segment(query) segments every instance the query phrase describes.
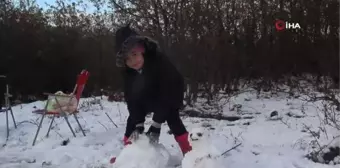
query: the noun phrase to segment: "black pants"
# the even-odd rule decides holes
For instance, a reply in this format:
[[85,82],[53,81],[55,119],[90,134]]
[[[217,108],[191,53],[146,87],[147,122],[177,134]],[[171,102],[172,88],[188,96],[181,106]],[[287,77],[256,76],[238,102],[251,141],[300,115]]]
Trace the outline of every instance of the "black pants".
[[6,80],[4,78],[0,78],[0,108],[3,107],[4,107],[4,103],[5,103],[4,101],[5,97],[4,95],[6,91]]
[[[179,109],[175,109],[171,111],[166,120],[167,123],[174,136],[179,136],[187,132],[187,131],[179,115]],[[127,122],[125,134],[126,137],[129,137],[135,129],[135,127],[130,120],[130,115],[127,120]],[[150,112],[152,111],[148,110],[144,110],[143,113],[144,113],[143,115],[145,116]],[[144,123],[145,121],[145,117],[143,121]]]

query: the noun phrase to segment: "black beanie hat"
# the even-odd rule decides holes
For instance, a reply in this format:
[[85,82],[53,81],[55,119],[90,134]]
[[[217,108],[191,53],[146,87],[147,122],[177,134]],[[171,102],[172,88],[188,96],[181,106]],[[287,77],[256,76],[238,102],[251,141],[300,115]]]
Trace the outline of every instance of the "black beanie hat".
[[125,56],[125,51],[123,51],[125,43],[127,42],[129,38],[134,37],[139,35],[136,31],[130,28],[130,24],[127,25],[118,29],[115,34],[115,51],[117,52],[116,57],[116,65],[119,67],[124,67],[125,65],[125,60],[124,62]]

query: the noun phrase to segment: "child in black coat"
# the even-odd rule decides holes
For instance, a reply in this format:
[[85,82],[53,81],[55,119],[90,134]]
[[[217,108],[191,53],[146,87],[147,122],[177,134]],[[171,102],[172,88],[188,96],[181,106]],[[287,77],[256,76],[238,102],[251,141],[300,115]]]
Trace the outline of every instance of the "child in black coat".
[[151,141],[157,142],[160,135],[162,123],[166,122],[171,130],[183,153],[184,154],[191,150],[191,147],[188,141],[188,133],[179,115],[179,110],[183,105],[184,87],[184,80],[181,74],[164,54],[157,43],[148,37],[137,35],[139,34],[128,26],[116,30],[116,51],[118,51],[116,58],[116,65],[123,68],[124,84],[124,94],[129,112],[124,140],[125,145],[132,143],[127,139],[132,136],[135,137],[144,132],[144,126],[145,118],[148,113],[153,112],[153,122],[145,135],[148,135]]

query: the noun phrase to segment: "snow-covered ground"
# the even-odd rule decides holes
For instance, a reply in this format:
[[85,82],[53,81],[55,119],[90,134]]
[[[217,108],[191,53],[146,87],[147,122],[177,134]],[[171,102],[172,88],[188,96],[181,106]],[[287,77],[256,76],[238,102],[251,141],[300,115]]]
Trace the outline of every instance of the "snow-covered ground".
[[[311,152],[316,140],[322,145],[326,145],[336,136],[340,134],[337,130],[320,122],[323,116],[317,107],[321,107],[321,102],[307,103],[299,98],[288,98],[284,96],[276,96],[268,98],[257,98],[253,92],[245,92],[230,99],[223,107],[223,114],[228,115],[250,116],[254,118],[231,121],[182,117],[188,130],[204,125],[209,131],[214,145],[223,152],[242,142],[242,145],[226,154],[223,159],[226,168],[332,168],[337,166],[317,163],[306,159],[305,155]],[[103,108],[97,104],[82,110],[79,115],[79,120],[87,135],[83,136],[74,119],[71,115],[68,120],[76,131],[76,138],[72,134],[63,118],[56,119],[49,137],[45,137],[51,118],[45,118],[35,146],[31,146],[36,131],[40,116],[32,113],[35,107],[40,108],[44,107],[44,102],[36,102],[28,104],[24,104],[12,107],[18,126],[16,130],[11,122],[9,139],[6,143],[6,126],[5,113],[0,114],[0,167],[5,168],[36,168],[40,167],[77,168],[105,167],[112,156],[117,156],[123,148],[122,141],[128,112],[125,103],[109,102],[104,98],[101,102]],[[181,156],[180,150],[172,135],[168,133],[169,127],[164,123],[160,141],[173,156]],[[270,120],[270,115],[275,110],[279,115]],[[61,145],[63,141],[69,139],[69,143],[65,146]],[[319,132],[318,136],[312,136],[310,131]],[[112,123],[105,113],[110,116],[118,128]],[[146,129],[150,124],[150,117],[146,123]],[[305,130],[307,125],[309,129]]]

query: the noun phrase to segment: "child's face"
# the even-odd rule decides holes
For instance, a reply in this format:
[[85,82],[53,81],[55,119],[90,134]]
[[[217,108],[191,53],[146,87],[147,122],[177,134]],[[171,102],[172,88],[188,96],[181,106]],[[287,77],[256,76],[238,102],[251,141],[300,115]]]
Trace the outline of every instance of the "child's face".
[[144,54],[144,48],[139,46],[134,47],[130,52],[128,52],[126,60],[126,65],[130,68],[137,70],[141,69],[143,67],[144,61],[143,52]]

